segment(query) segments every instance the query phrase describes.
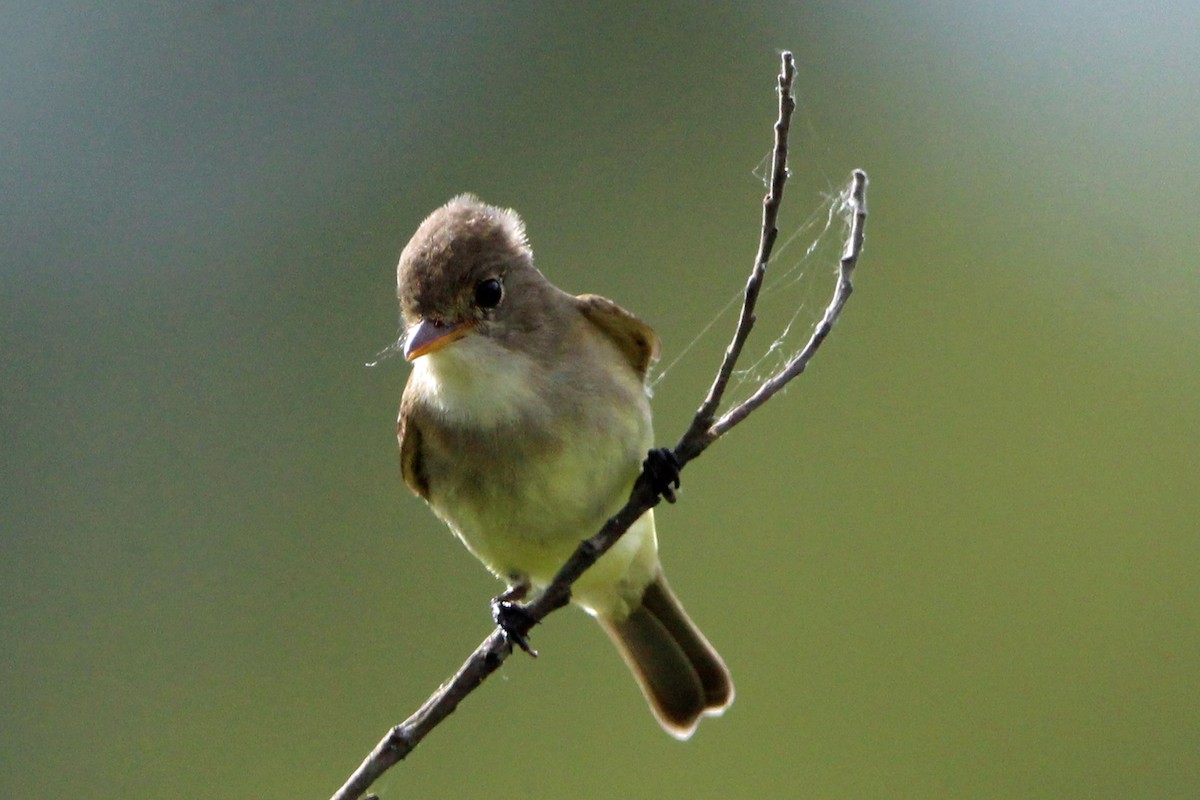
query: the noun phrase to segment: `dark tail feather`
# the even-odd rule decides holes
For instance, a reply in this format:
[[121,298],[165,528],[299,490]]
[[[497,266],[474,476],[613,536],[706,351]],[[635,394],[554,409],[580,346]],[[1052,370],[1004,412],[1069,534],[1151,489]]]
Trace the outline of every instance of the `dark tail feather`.
[[730,675],[722,659],[692,622],[661,574],[646,588],[641,605],[623,621],[600,620],[602,625],[616,644],[635,675],[660,724],[676,738],[687,739],[693,734],[701,718],[722,713],[733,701],[734,691]]

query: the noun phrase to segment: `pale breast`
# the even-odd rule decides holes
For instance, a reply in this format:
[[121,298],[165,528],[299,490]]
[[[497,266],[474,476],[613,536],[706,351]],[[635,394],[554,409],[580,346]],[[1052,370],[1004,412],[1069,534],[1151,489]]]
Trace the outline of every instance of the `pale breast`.
[[420,406],[424,469],[428,475],[431,506],[490,569],[507,580],[520,574],[542,584],[549,579],[582,538],[592,535],[625,500],[652,440],[649,406],[642,382],[619,358],[612,357],[612,346],[601,339],[590,343],[569,367],[548,373],[522,357],[481,339],[463,341],[418,361],[411,380],[436,388]]

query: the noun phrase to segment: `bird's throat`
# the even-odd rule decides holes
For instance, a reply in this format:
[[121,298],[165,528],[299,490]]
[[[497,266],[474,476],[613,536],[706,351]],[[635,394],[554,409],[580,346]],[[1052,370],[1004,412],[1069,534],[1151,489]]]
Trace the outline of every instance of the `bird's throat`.
[[416,359],[410,379],[410,390],[423,405],[447,423],[483,427],[490,427],[513,422],[536,412],[543,405],[536,388],[537,377],[532,361],[526,356],[507,349],[482,336],[470,335],[443,348]]

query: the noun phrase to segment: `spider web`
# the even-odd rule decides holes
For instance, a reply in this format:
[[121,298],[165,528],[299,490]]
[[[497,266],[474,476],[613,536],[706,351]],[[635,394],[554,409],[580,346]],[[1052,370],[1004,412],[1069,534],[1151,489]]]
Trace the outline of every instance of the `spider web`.
[[[739,359],[741,367],[733,372],[723,405],[726,409],[750,396],[759,384],[785,366],[803,347],[822,316],[836,284],[838,266],[849,228],[849,185],[836,186],[820,165],[805,163],[802,170],[818,175],[804,185],[791,172],[779,224],[780,233],[767,269],[755,310],[756,323]],[[722,352],[736,324],[743,297],[746,272],[730,277],[732,285],[727,301],[715,311],[695,337],[653,376],[649,386],[656,388],[703,343],[706,351],[714,345],[708,341],[714,339]],[[797,196],[818,197],[799,223],[785,223],[786,209],[797,202]],[[750,174],[768,188],[772,155],[770,151]],[[804,115],[810,141],[816,138],[808,115]]]

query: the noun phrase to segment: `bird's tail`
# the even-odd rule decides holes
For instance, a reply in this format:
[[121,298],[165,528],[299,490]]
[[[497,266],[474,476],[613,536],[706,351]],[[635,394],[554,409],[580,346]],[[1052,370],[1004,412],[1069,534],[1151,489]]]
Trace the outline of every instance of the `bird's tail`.
[[720,715],[733,701],[734,689],[729,672],[720,656],[690,619],[668,585],[660,571],[657,576],[646,588],[641,605],[620,621],[599,617],[601,624],[617,646],[636,677],[651,708],[663,728],[678,739],[690,738],[702,717]]

